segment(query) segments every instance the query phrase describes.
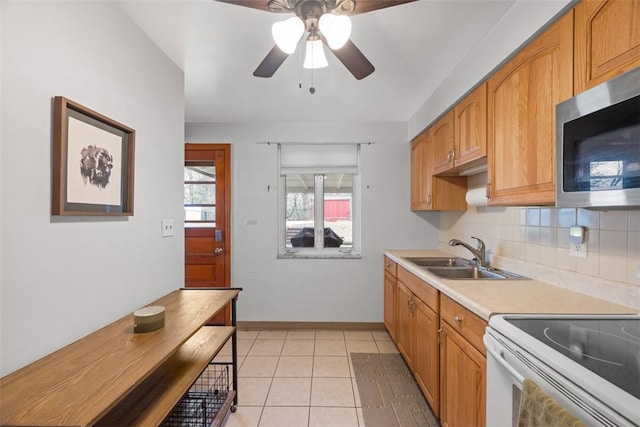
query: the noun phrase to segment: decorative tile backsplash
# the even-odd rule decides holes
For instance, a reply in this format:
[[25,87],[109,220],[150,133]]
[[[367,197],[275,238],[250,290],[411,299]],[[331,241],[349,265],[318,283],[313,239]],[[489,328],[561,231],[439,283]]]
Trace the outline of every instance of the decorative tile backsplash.
[[[456,238],[475,244],[469,236],[475,236],[485,240],[489,262],[496,267],[514,271],[529,277],[547,282],[618,303],[640,309],[640,279],[637,275],[640,267],[640,210],[618,211],[595,211],[573,208],[531,207],[514,208],[494,207],[470,207],[467,212],[442,212],[440,216],[439,249],[469,258],[469,252],[460,247],[453,248],[448,245],[449,239]],[[580,225],[586,227],[587,258],[578,258],[569,255],[569,226]]]

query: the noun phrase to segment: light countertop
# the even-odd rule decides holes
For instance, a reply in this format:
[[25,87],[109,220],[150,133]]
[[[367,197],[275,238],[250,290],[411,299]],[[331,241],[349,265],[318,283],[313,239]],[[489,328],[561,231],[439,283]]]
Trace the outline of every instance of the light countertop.
[[434,250],[387,250],[384,254],[399,265],[404,268],[486,320],[492,315],[504,313],[527,314],[537,313],[542,314],[633,314],[638,313],[635,309],[603,300],[536,280],[454,280],[441,278],[430,273],[426,270],[404,259],[406,257],[450,257],[450,254]]

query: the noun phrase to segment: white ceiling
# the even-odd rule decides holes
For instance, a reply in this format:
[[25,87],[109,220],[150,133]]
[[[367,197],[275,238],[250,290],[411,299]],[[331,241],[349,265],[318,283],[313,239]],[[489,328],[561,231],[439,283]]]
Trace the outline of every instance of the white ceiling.
[[423,0],[353,16],[352,40],[376,67],[375,72],[361,81],[356,80],[331,52],[327,50],[328,68],[313,71],[314,95],[310,94],[311,72],[302,68],[298,51],[290,56],[270,79],[258,78],[251,74],[274,45],[271,35],[271,24],[288,16],[210,0],[163,1],[157,0],[120,0],[123,9],[142,29],[185,73],[186,122],[312,121],[387,122],[407,121],[510,8],[517,0]]

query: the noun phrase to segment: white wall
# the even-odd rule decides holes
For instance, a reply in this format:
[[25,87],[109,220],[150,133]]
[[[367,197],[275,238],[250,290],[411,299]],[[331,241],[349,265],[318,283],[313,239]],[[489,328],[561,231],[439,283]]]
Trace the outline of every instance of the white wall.
[[[238,304],[238,320],[246,321],[382,322],[383,298],[383,250],[388,249],[417,249],[437,247],[437,212],[420,215],[410,212],[409,157],[405,123],[368,123],[354,124],[309,122],[302,123],[187,123],[186,140],[191,143],[225,142],[232,143],[232,283],[244,288]],[[362,179],[362,260],[307,260],[277,259],[277,151],[275,145],[257,144],[266,141],[275,142],[295,141],[306,142],[374,142],[361,148]],[[248,218],[257,218],[257,225],[244,225]]]
[[[69,343],[181,286],[183,282],[183,236],[181,226],[173,238],[161,238],[161,217],[182,218],[182,183],[184,128],[183,74],[120,10],[116,2],[3,2],[1,36],[2,49],[1,152],[0,263],[1,375],[6,374]],[[51,217],[52,96],[64,96],[136,129],[135,196],[135,215],[128,218]]]

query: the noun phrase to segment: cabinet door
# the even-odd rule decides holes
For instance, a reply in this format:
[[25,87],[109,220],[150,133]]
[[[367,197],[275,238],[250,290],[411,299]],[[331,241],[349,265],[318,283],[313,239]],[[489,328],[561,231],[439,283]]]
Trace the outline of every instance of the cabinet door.
[[396,319],[397,323],[396,330],[396,345],[411,369],[413,365],[414,345],[414,336],[415,338],[413,308],[414,303],[413,294],[399,281],[397,281],[396,291],[397,291],[396,299],[397,303],[396,308]]
[[554,24],[496,72],[488,81],[488,164],[490,205],[512,205],[553,204],[555,199],[555,105],[573,95],[573,12],[571,11]]
[[435,151],[434,156],[434,174],[445,172],[454,166],[454,157],[455,153],[454,144],[454,111],[450,110],[445,115],[432,125],[431,129],[434,147]]
[[412,142],[411,149],[411,210],[415,211],[426,210],[430,209],[430,201],[431,185],[430,178],[431,174],[429,170],[431,166],[429,161],[427,147],[429,138],[428,131],[425,131]]
[[582,0],[575,8],[575,77],[575,93],[577,94],[640,65],[640,2],[636,0]]
[[487,130],[486,126],[487,114],[487,85],[485,81],[477,88],[455,106],[454,111],[454,129],[455,151],[455,167],[466,165],[474,161],[486,157],[486,144]]
[[396,278],[386,272],[384,274],[384,324],[391,338],[395,341],[396,331]]
[[418,384],[423,392],[436,417],[439,417],[439,347],[438,338],[439,318],[437,314],[422,301],[416,298],[415,307],[415,324],[416,342],[414,364],[414,375]]
[[440,418],[442,426],[451,427],[485,426],[486,378],[486,358],[477,350],[443,321],[442,326],[440,363],[441,405]]

